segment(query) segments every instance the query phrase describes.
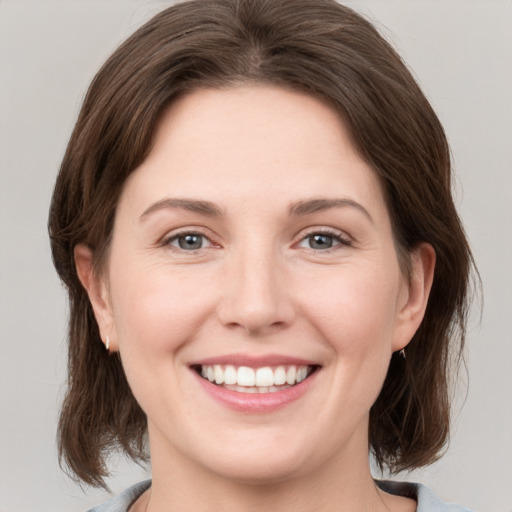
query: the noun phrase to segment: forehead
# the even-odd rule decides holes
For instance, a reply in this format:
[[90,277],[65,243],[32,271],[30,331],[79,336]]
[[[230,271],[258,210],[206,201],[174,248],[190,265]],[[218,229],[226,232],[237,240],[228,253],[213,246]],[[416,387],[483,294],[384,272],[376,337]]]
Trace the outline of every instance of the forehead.
[[359,156],[352,144],[340,116],[325,102],[306,94],[277,87],[252,85],[221,89],[199,89],[182,97],[172,104],[162,117],[155,133],[153,146],[147,158],[128,180],[124,193],[132,196],[132,203],[146,203],[155,198],[150,196],[170,194],[180,197],[198,196],[213,201],[234,200],[285,203],[315,196],[348,195],[356,199],[377,203],[382,202],[382,190],[374,172]]

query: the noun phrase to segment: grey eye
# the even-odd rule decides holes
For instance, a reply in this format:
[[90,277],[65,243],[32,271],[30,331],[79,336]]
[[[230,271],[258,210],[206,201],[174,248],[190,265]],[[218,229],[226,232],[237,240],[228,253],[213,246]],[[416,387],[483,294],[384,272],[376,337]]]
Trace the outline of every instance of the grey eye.
[[314,234],[307,237],[307,240],[310,248],[318,250],[327,249],[332,248],[335,244],[335,240],[332,235],[317,233],[319,234]]
[[204,244],[204,236],[197,234],[190,233],[190,234],[179,235],[170,241],[170,244],[183,250],[197,250],[203,248]]

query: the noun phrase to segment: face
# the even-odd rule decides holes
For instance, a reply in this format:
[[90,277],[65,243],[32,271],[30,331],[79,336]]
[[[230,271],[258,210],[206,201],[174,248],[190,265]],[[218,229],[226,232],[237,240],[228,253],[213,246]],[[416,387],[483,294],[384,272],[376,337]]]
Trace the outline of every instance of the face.
[[369,166],[357,155],[338,116],[327,105],[307,95],[273,87],[254,86],[194,92],[174,103],[161,120],[150,155],[127,181],[117,211],[110,254],[103,275],[88,287],[103,337],[109,336],[111,349],[119,350],[130,385],[148,419],[153,468],[167,460],[208,473],[241,480],[274,481],[328,468],[338,464],[368,463],[368,413],[382,386],[392,352],[406,346],[420,322],[426,300],[425,257],[412,254],[413,276],[410,282],[401,273],[392,236],[392,228],[379,181]]

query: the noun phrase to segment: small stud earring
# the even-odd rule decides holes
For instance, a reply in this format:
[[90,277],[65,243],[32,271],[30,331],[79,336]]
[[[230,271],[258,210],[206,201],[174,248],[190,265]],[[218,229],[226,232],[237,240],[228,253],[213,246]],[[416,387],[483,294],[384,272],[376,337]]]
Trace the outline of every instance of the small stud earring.
[[401,349],[399,353],[402,357],[404,359],[406,359],[405,349]]
[[109,336],[106,337],[105,347],[108,352],[110,344]]

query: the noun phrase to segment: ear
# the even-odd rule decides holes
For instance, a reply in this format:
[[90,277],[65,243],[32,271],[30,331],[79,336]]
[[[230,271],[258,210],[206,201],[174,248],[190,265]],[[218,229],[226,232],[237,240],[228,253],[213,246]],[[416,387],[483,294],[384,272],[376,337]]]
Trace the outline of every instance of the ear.
[[427,243],[421,243],[410,252],[410,259],[411,263],[410,272],[410,279],[404,283],[404,291],[399,300],[392,351],[397,351],[403,349],[410,341],[419,327],[423,319],[425,312],[433,280],[436,257],[433,247]]
[[113,351],[117,350],[117,339],[114,326],[112,309],[110,301],[106,279],[95,272],[93,261],[93,252],[88,246],[80,244],[75,247],[74,252],[75,265],[80,282],[85,289],[90,300],[99,329],[101,338],[105,345],[109,338],[109,350]]

